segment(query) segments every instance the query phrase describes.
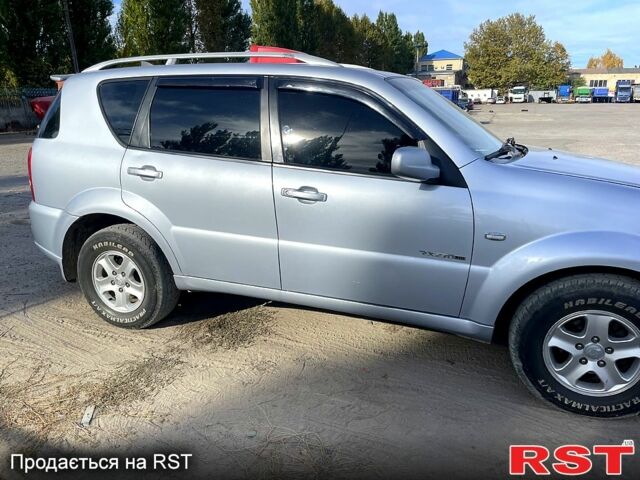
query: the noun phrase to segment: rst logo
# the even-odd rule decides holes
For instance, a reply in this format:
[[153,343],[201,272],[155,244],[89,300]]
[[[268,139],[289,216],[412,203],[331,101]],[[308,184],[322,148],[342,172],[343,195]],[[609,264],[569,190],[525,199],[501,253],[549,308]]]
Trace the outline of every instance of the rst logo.
[[509,475],[518,475],[533,474],[541,476],[551,475],[551,470],[560,475],[574,476],[583,475],[591,472],[593,465],[591,457],[595,455],[604,456],[606,475],[622,475],[623,456],[635,455],[635,446],[633,440],[625,440],[622,445],[595,445],[591,451],[588,447],[580,445],[564,445],[555,449],[551,459],[551,453],[546,447],[537,445],[510,445],[509,466]]

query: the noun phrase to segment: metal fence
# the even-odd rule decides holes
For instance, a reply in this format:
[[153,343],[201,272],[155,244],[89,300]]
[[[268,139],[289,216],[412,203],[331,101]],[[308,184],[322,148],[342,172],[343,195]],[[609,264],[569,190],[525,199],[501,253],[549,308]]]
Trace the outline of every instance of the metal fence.
[[0,88],[0,131],[7,131],[26,130],[35,128],[39,121],[33,112],[29,103],[31,99],[38,97],[55,95],[58,89],[52,88],[34,88],[30,87],[18,88]]

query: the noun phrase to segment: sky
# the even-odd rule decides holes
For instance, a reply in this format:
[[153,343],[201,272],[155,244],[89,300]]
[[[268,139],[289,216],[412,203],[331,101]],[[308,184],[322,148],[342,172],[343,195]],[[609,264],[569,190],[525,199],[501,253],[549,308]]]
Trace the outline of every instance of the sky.
[[[333,0],[349,15],[365,13],[375,19],[379,11],[383,10],[395,13],[401,28],[412,32],[419,30],[425,33],[431,52],[443,49],[462,55],[464,54],[464,43],[473,29],[483,21],[516,12],[535,15],[538,22],[544,29],[548,39],[562,42],[569,52],[573,68],[584,68],[589,57],[599,55],[609,48],[623,58],[625,67],[640,66],[640,0],[574,0],[570,1],[548,0],[481,0],[438,0],[434,1],[416,0]],[[249,0],[241,0],[245,10],[250,11]],[[121,0],[114,0],[117,11]]]

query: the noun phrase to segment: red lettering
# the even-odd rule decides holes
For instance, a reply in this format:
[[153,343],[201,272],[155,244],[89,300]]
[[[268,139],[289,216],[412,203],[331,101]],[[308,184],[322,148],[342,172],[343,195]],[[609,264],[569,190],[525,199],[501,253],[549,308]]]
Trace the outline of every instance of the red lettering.
[[622,455],[633,455],[635,452],[635,445],[631,444],[629,445],[600,445],[594,446],[593,453],[599,455],[605,455],[606,475],[622,475]]
[[533,445],[515,445],[510,447],[510,462],[509,460],[510,475],[525,475],[527,466],[530,467],[534,474],[539,475],[550,475],[549,470],[545,467],[544,463],[550,456],[548,449],[546,447]]
[[592,463],[589,458],[590,452],[588,448],[578,445],[565,445],[557,448],[554,453],[557,463],[553,463],[553,468],[558,474],[570,476],[577,475],[582,475],[588,473],[592,468]]

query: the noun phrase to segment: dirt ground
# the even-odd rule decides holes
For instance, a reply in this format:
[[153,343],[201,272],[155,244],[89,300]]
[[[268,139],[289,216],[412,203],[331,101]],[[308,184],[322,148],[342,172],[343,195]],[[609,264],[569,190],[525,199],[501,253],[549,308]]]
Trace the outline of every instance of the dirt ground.
[[[45,258],[32,244],[27,208],[30,199],[25,160],[31,136],[0,136],[0,445],[0,478],[22,478],[8,467],[11,452],[133,456],[150,452],[193,453],[191,474],[201,478],[506,478],[509,444],[541,444],[553,448],[565,444],[618,444],[627,439],[637,440],[640,418],[607,421],[585,418],[558,411],[534,399],[515,376],[505,348],[382,322],[245,298],[214,294],[184,293],[174,315],[147,331],[128,331],[109,326],[92,313],[75,284],[64,283],[56,266]],[[514,136],[519,143],[557,147],[633,163],[640,148],[637,126],[640,119],[640,105],[496,105],[482,107],[473,114],[501,137]],[[625,478],[638,478],[640,455],[624,461]],[[86,406],[97,407],[90,427],[78,426]],[[596,460],[592,478],[603,477],[603,462]]]

